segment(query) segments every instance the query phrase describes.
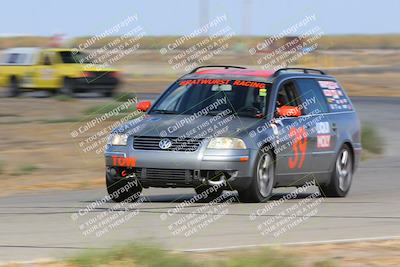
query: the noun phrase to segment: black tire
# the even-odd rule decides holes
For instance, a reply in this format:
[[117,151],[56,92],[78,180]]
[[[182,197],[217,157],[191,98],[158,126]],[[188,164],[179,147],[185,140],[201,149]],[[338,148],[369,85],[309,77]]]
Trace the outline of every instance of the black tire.
[[322,195],[328,197],[345,197],[348,193],[350,189],[352,181],[353,173],[353,165],[354,163],[353,158],[354,156],[349,146],[345,144],[339,151],[335,159],[335,165],[331,175],[330,183],[326,185],[323,184],[319,185],[319,189]]
[[102,95],[105,97],[112,97],[114,95],[114,91],[112,90],[108,90],[110,91],[106,91],[102,92]]
[[195,188],[195,190],[196,194],[199,195],[205,194],[205,198],[203,198],[199,201],[210,201],[215,199],[220,196],[223,192],[225,190],[221,187],[218,188],[214,187],[214,188],[211,186],[201,185]]
[[116,202],[134,202],[140,198],[140,195],[142,191],[142,187],[137,181],[130,179],[131,180],[125,179],[117,179],[111,178],[107,173],[106,178],[107,191],[111,199]]
[[[272,193],[275,183],[275,162],[273,154],[271,151],[259,151],[254,169],[255,177],[253,177],[250,186],[245,190],[239,192],[239,199],[241,202],[252,203],[265,202],[271,197]],[[267,175],[268,177],[264,176]]]
[[58,95],[59,94],[59,90],[55,90],[51,89],[52,90],[48,90],[48,92],[49,96],[53,97]]
[[74,91],[73,82],[71,79],[65,78],[62,86],[59,90],[60,93],[65,95],[73,97],[72,96],[74,95]]
[[20,90],[18,82],[18,79],[16,77],[12,77],[10,78],[9,89],[9,96],[12,97],[18,97],[16,96],[20,95]]

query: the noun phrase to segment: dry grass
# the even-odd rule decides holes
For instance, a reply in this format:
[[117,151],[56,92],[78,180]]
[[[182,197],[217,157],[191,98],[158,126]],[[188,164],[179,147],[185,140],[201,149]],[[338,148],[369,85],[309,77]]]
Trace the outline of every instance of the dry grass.
[[[94,267],[99,266],[103,267],[116,266],[172,266],[215,267],[239,267],[243,266],[254,267],[333,267],[337,266],[346,267],[368,266],[375,267],[400,266],[400,240],[389,240],[385,241],[379,241],[344,243],[340,244],[304,245],[258,248],[212,252],[202,253],[186,253],[169,251],[169,252],[152,245],[143,245],[133,244],[117,247],[107,250],[99,250],[87,251],[77,255],[64,261],[46,262],[40,263],[40,266],[47,267]],[[11,264],[6,267],[20,267],[25,266],[18,264]]]
[[[43,121],[54,119],[61,119],[71,116],[80,117],[88,106],[107,103],[103,100],[97,100],[93,103],[85,101],[60,102],[53,99],[29,99],[0,99],[0,113],[12,113],[19,116],[2,117],[0,121],[3,125],[0,134],[0,143],[2,170],[0,177],[2,183],[7,190],[3,190],[1,194],[13,194],[17,192],[47,189],[63,189],[90,188],[104,185],[104,160],[102,154],[97,154],[93,152],[84,153],[78,146],[78,142],[89,135],[89,133],[75,141],[70,134],[71,130],[80,126],[81,122],[47,123]],[[11,176],[16,172],[21,173],[18,177]],[[35,166],[34,170],[29,166]]]
[[[330,36],[323,36],[318,42],[320,48],[324,50],[329,49],[396,49],[400,48],[400,35],[332,35]],[[0,37],[0,49],[11,47],[30,46],[46,46],[51,42],[51,37],[39,36],[20,36],[16,37]],[[142,49],[159,49],[173,42],[181,36],[145,36],[140,41]],[[238,44],[242,47],[252,47],[271,36],[235,36],[228,41],[233,50]],[[188,48],[205,38],[203,37],[196,37],[186,41],[182,46],[182,48]],[[96,42],[93,48],[101,47],[118,37],[106,37]],[[79,37],[72,41],[70,45],[75,46],[88,40],[91,36]]]
[[336,75],[336,76],[350,96],[369,96],[400,97],[400,77],[399,73],[387,72],[389,73],[363,74],[340,74]]

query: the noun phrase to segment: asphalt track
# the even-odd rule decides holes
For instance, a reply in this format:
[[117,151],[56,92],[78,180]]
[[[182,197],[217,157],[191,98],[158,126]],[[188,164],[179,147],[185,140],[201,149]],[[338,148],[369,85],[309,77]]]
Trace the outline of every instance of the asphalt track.
[[[116,207],[114,203],[106,203],[86,213],[85,208],[93,202],[101,200],[106,194],[104,189],[73,191],[44,192],[28,195],[20,195],[0,198],[0,262],[16,261],[28,261],[66,256],[88,248],[95,247],[106,249],[111,246],[131,241],[160,243],[167,248],[189,251],[207,251],[217,249],[240,248],[271,244],[287,244],[342,241],[381,238],[399,238],[400,234],[400,135],[399,111],[400,99],[357,97],[353,101],[362,120],[374,123],[385,140],[385,155],[362,162],[354,178],[352,188],[348,197],[342,199],[322,198],[315,199],[312,216],[298,215],[303,220],[279,235],[263,234],[259,226],[270,218],[270,226],[290,216],[288,213],[278,218],[279,213],[304,202],[305,198],[315,192],[315,188],[309,189],[307,193],[300,194],[296,199],[289,200],[269,210],[263,209],[266,204],[225,203],[221,209],[209,209],[208,203],[195,203],[179,209],[174,209],[184,201],[193,197],[193,191],[189,189],[149,189],[144,191],[145,201],[128,207],[123,214],[124,207]],[[99,237],[94,232],[86,235],[82,233],[103,219],[118,215],[125,216],[123,222]],[[203,217],[208,216],[195,233],[185,237],[185,230],[177,235],[172,232],[189,221],[189,216],[200,224]],[[277,191],[273,201],[269,203],[277,203],[283,192],[290,192],[294,188]],[[251,215],[258,210],[263,214],[251,221]],[[103,211],[108,212],[106,217],[99,219]],[[80,209],[82,214],[75,215]],[[114,207],[113,211],[106,210]]]

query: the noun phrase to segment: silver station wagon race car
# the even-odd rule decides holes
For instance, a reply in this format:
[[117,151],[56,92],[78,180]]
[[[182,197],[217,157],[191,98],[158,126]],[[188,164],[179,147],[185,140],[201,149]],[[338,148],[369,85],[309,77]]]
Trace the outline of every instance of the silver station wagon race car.
[[112,131],[106,149],[106,182],[109,195],[115,201],[134,201],[138,199],[143,188],[154,187],[192,187],[199,194],[208,190],[210,198],[219,196],[223,190],[237,190],[240,202],[263,202],[271,196],[274,187],[299,187],[313,180],[323,195],[331,197],[344,197],[349,191],[361,154],[360,123],[351,101],[335,78],[319,70],[300,68],[286,68],[275,71],[253,70],[235,66],[202,66],[181,77],[164,92],[153,105],[148,101],[138,102],[137,109],[144,112],[140,118],[127,122]]

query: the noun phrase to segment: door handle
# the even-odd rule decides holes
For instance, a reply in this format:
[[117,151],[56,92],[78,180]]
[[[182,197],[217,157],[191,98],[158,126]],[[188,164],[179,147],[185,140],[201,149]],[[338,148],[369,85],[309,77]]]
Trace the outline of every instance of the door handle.
[[336,123],[332,123],[332,129],[335,133],[337,131],[337,127]]

